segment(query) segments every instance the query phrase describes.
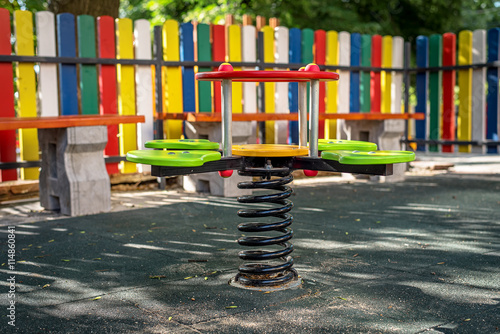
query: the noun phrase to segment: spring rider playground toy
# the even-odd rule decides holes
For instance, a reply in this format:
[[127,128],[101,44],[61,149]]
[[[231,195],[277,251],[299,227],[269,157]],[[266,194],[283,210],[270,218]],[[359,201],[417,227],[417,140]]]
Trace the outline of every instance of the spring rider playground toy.
[[[222,144],[202,139],[154,140],[146,142],[145,146],[156,150],[135,150],[127,153],[127,160],[132,162],[151,165],[151,175],[161,177],[218,171],[222,177],[230,177],[235,169],[241,176],[251,176],[253,181],[239,182],[238,189],[263,189],[274,192],[270,193],[237,197],[239,203],[271,203],[277,207],[262,209],[242,209],[237,212],[239,217],[256,219],[270,217],[264,222],[250,222],[238,224],[238,230],[247,233],[256,233],[269,232],[277,234],[272,236],[243,236],[238,241],[239,245],[252,248],[239,253],[239,257],[246,262],[238,268],[238,273],[231,279],[230,284],[241,288],[268,291],[298,287],[302,281],[293,266],[293,245],[289,242],[293,236],[291,226],[293,218],[290,212],[294,204],[289,198],[294,192],[288,184],[293,181],[292,171],[302,169],[307,176],[315,176],[318,171],[324,171],[376,175],[392,175],[392,164],[414,161],[415,153],[406,151],[377,151],[377,145],[369,142],[346,140],[318,139],[319,119],[319,89],[320,81],[338,80],[339,74],[332,72],[321,72],[317,65],[311,64],[298,71],[234,71],[230,64],[224,63],[215,72],[201,72],[196,74],[196,80],[213,81],[221,81],[222,99]],[[299,82],[299,145],[260,144],[232,145],[232,82]],[[307,94],[307,83],[310,83],[310,116],[308,129]],[[268,219],[280,220],[268,223]]]

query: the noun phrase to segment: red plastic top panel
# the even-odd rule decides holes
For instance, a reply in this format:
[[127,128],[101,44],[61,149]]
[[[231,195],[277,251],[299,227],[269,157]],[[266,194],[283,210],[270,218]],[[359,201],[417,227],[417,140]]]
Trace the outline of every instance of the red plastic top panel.
[[201,72],[196,74],[196,79],[203,81],[222,81],[223,79],[227,79],[238,82],[306,82],[312,80],[329,81],[334,80],[338,80],[339,76],[336,72],[299,71],[218,71],[214,72]]

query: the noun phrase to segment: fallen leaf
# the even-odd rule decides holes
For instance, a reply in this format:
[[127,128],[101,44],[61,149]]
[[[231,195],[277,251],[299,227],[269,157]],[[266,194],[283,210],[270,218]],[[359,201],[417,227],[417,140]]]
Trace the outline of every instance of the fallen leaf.
[[92,260],[101,260],[101,258],[95,258]]
[[464,319],[465,322],[467,322],[471,320],[469,317],[468,319]]
[[336,297],[336,298],[347,301],[347,299],[342,297]]
[[355,257],[359,256],[359,254],[357,253],[352,256]]
[[85,231],[80,231],[81,234],[85,234],[87,232]]
[[56,240],[52,239],[48,241],[50,243],[55,241]]
[[90,300],[98,300],[102,298],[101,296],[97,297],[96,297]]
[[164,275],[150,275],[149,278],[152,279],[157,279],[166,278],[166,276]]
[[51,286],[49,285],[51,284],[46,284],[41,288],[43,289]]
[[66,262],[70,262],[70,260],[68,259],[61,259],[61,261]]
[[445,264],[445,262],[438,262],[440,263],[436,263],[439,265]]
[[168,319],[168,321],[171,321],[172,319],[171,315]]
[[232,305],[231,306],[227,306],[224,308],[229,309],[233,309],[238,307],[239,306]]

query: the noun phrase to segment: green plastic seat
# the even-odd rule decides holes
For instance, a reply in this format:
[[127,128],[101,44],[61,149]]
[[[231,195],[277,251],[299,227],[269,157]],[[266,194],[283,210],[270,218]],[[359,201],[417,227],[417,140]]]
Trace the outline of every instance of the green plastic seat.
[[185,150],[219,150],[219,143],[213,142],[206,139],[163,139],[161,140],[152,140],[145,143],[146,148],[164,149]]
[[332,160],[337,161],[342,164],[355,165],[389,164],[409,162],[415,160],[415,153],[408,151],[365,151],[337,150],[335,151],[323,151],[321,154],[321,158],[328,160]]
[[318,142],[318,151],[341,150],[347,150],[370,151],[376,151],[378,146],[374,143],[362,141],[350,140],[325,139],[319,139]]
[[200,150],[184,151],[153,150],[152,150],[136,150],[130,151],[126,154],[126,159],[131,162],[160,166],[177,167],[196,167],[201,166],[205,163],[211,161],[216,161],[221,159],[221,154],[217,151]]

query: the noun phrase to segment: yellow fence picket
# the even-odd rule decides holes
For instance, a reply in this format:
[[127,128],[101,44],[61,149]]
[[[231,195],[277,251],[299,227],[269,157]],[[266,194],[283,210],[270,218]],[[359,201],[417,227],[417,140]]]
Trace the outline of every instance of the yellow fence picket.
[[[182,89],[182,76],[181,67],[177,66],[168,66],[163,70],[164,94],[164,110],[168,113],[178,113],[183,112]],[[164,61],[179,61],[180,57],[179,50],[179,29],[178,22],[174,20],[167,20],[163,25],[163,39]],[[174,120],[165,121],[164,131],[168,139],[177,139],[182,137],[182,121]]]
[[[472,94],[472,69],[462,69],[458,71],[459,101],[457,136],[458,140],[469,141],[471,140],[471,126]],[[472,37],[473,33],[470,31],[461,31],[459,34],[458,59],[458,65],[468,65],[472,64]],[[459,145],[459,152],[471,152],[471,145]]]
[[[381,71],[381,91],[382,95],[381,112],[384,113],[391,113],[391,91],[392,75],[391,71]],[[392,36],[384,36],[382,42],[382,67],[391,68],[392,66],[393,44],[393,40]]]
[[[275,63],[289,63],[289,32],[288,28],[279,26],[275,28]],[[275,88],[275,113],[289,113],[288,83],[276,83]],[[275,130],[274,142],[278,144],[286,144],[288,139],[288,121],[276,121],[274,130]]]
[[[228,28],[228,61],[231,62],[241,62],[242,60],[241,26],[237,25],[230,25]],[[243,112],[243,92],[242,83],[234,82],[232,84],[232,112],[238,114]],[[242,69],[239,67],[234,67],[235,72]]]
[[[34,63],[23,62],[17,64],[16,68],[17,84],[19,97],[18,98],[18,117],[37,117],[36,87]],[[23,56],[34,56],[33,16],[31,12],[18,10],[14,12],[14,33],[16,41],[15,46],[16,55]],[[35,161],[39,159],[38,137],[36,129],[19,129],[20,159],[26,161]],[[38,168],[21,168],[21,179],[38,179],[39,175]]]
[[[124,65],[118,64],[117,69],[118,93],[118,113],[121,115],[136,115],[135,82],[134,65]],[[117,59],[134,59],[133,40],[133,31],[132,20],[128,19],[116,19],[117,50]],[[137,133],[135,124],[119,124],[119,141],[120,155],[125,155],[128,151],[137,149],[136,140]],[[124,161],[120,165],[121,173],[131,173],[136,172],[136,164]]]
[[[269,26],[264,26],[261,30],[264,36],[264,62],[269,63],[274,63],[274,29]],[[275,91],[275,83],[271,82],[267,82],[264,84],[265,98],[265,113],[275,113],[275,103],[274,99]],[[270,144],[275,144],[275,121],[265,121],[265,143]]]
[[[325,65],[331,66],[338,65],[339,61],[339,48],[338,33],[335,31],[328,31],[326,35],[326,58]],[[329,81],[326,85],[326,108],[325,113],[337,113],[338,81]],[[337,136],[337,120],[326,120],[325,125],[325,138],[330,139],[335,139]],[[335,72],[335,70],[329,70],[327,71]]]

